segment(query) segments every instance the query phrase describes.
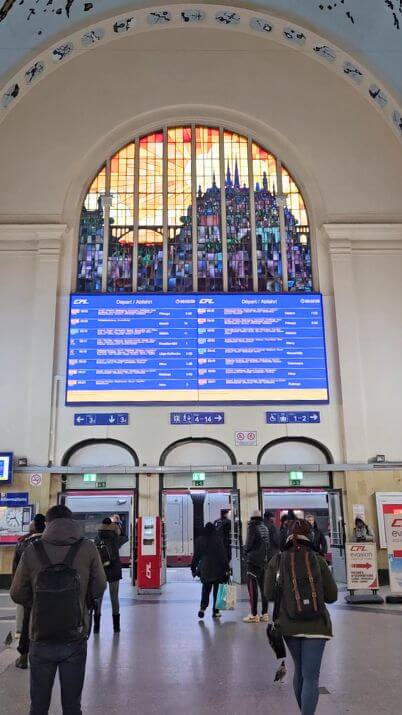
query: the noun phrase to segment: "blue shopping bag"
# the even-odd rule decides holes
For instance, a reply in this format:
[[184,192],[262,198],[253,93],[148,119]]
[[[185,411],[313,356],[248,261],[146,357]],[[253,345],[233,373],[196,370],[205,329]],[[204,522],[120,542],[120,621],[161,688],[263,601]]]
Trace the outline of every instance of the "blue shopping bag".
[[216,603],[216,609],[219,610],[227,610],[227,602],[228,588],[228,584],[222,584],[219,585]]

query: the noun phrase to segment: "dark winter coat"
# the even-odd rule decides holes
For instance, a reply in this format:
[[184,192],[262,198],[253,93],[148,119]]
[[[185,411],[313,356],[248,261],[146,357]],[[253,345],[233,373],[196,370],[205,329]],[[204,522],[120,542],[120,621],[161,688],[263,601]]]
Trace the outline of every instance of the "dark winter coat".
[[[106,587],[106,580],[102,563],[97,550],[93,542],[84,537],[73,563],[73,568],[77,570],[80,578],[80,599],[81,607],[84,618],[85,634],[89,631],[89,613],[87,604],[101,597]],[[55,564],[63,562],[71,546],[83,537],[80,524],[72,519],[60,518],[53,521],[47,525],[42,537],[42,543],[51,562]],[[32,603],[34,583],[43,566],[34,548],[28,547],[23,554],[11,585],[10,594],[13,601],[24,606],[31,607]],[[31,615],[30,630],[30,637],[34,642],[37,637],[37,625]]]
[[269,540],[268,561],[279,551],[280,538],[279,534],[279,530],[273,522],[271,518],[268,519],[264,518],[264,523],[268,529],[269,535]]
[[312,534],[312,541],[314,548],[316,552],[323,556],[328,553],[328,546],[326,538],[322,531],[315,524]]
[[111,558],[111,562],[109,566],[105,566],[104,568],[106,576],[108,582],[114,582],[122,579],[122,567],[120,558],[119,549],[128,541],[128,537],[122,533],[118,524],[113,523],[111,524],[102,524],[98,531],[98,535],[95,541],[96,545],[99,541],[103,541],[107,547]]
[[[281,600],[279,611],[279,621],[283,636],[319,636],[332,637],[332,626],[330,616],[326,608],[320,618],[316,620],[294,620],[290,619]],[[334,603],[337,599],[337,586],[326,562],[322,557],[317,554],[321,575],[324,599],[325,603]],[[277,575],[280,570],[280,560],[284,557],[278,554],[270,561],[268,566],[265,583],[265,595],[269,601],[274,601],[276,594],[276,583]],[[307,540],[298,541],[298,546],[304,549],[314,549],[312,543]],[[295,548],[293,544],[288,542],[285,550],[291,550]],[[284,588],[280,582],[280,588]]]
[[230,569],[226,551],[219,533],[215,532],[208,536],[202,535],[196,539],[194,555],[192,561],[191,568],[193,576],[198,575],[203,583],[223,583],[227,580]]
[[36,541],[42,537],[42,532],[37,532],[39,533],[27,534],[20,538],[16,547],[13,559],[12,568],[12,576],[14,576],[17,569],[19,563],[26,548]]
[[225,516],[218,519],[213,523],[216,529],[223,542],[224,547],[229,561],[231,560],[231,529],[232,527],[231,520]]
[[256,566],[263,569],[267,564],[270,544],[269,543],[269,532],[267,527],[264,523],[262,517],[252,517],[249,522],[246,542],[244,550],[246,556],[247,566]]

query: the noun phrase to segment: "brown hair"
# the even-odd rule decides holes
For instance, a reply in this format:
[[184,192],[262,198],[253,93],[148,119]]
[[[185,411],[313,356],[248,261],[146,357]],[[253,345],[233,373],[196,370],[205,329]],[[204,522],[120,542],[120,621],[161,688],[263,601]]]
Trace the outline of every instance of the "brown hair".
[[292,527],[292,534],[294,542],[296,542],[298,537],[302,536],[308,538],[311,536],[312,528],[310,523],[304,519],[298,519],[293,522]]

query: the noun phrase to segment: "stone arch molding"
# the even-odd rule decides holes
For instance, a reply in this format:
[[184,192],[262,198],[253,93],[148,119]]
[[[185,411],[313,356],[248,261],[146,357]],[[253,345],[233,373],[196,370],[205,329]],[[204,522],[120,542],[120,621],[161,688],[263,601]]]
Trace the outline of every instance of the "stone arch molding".
[[371,72],[342,49],[315,33],[297,24],[282,18],[244,8],[198,4],[177,4],[154,8],[149,7],[131,11],[93,23],[67,36],[58,42],[54,43],[18,71],[7,85],[0,89],[0,123],[35,84],[66,62],[96,47],[116,40],[124,36],[169,28],[202,27],[212,29],[220,28],[225,31],[236,31],[266,38],[296,50],[319,61],[347,81],[379,111],[402,142],[402,108],[394,97],[381,84]]

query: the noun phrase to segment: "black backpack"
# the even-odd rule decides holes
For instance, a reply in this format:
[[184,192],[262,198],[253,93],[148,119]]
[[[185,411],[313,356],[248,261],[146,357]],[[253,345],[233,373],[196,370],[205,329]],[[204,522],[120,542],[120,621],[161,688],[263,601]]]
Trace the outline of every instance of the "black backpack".
[[289,618],[296,621],[317,620],[325,614],[325,603],[319,558],[316,553],[307,548],[293,548],[281,554],[280,565],[280,577],[283,606]]
[[112,561],[112,557],[108,546],[103,539],[98,538],[94,541],[104,568],[110,566]]
[[34,623],[38,641],[71,641],[78,640],[84,637],[84,630],[83,613],[80,600],[80,575],[73,567],[73,562],[82,543],[82,538],[72,545],[62,563],[51,563],[41,540],[36,541],[33,545],[42,567],[35,580],[33,591],[32,619]]

